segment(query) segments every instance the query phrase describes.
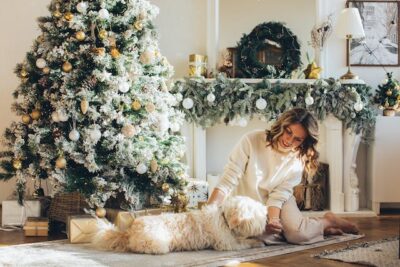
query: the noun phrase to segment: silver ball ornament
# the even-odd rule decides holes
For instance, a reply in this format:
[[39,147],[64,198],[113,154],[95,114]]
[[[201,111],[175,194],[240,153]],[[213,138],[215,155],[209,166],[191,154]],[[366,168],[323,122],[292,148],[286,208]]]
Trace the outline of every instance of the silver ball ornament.
[[73,129],[69,134],[69,136],[70,140],[75,141],[79,140],[80,136],[80,133],[75,129]]
[[192,99],[190,98],[185,98],[182,103],[183,107],[186,109],[191,109],[193,107],[194,103]]
[[266,108],[267,104],[266,100],[262,98],[258,98],[260,99],[257,99],[256,103],[256,107],[260,110],[262,110]]

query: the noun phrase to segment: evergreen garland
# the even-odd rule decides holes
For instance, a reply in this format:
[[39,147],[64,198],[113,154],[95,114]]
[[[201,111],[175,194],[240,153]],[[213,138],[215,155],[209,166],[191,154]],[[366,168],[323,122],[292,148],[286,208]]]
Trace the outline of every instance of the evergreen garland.
[[[290,77],[291,73],[301,65],[300,52],[300,45],[295,35],[281,23],[275,22],[266,22],[255,27],[249,35],[244,34],[237,46],[238,68],[243,74],[244,78],[286,78]],[[257,58],[257,51],[265,45],[265,39],[276,43],[281,46],[283,52],[281,61],[283,65],[277,66],[261,63]]]
[[[305,108],[311,112],[321,121],[325,119],[327,115],[331,114],[343,122],[345,128],[351,128],[353,132],[358,133],[367,131],[375,125],[376,113],[372,101],[371,89],[368,85],[358,84],[344,85],[334,79],[318,80],[312,83],[293,84],[277,82],[273,84],[267,80],[254,84],[247,84],[239,79],[228,79],[220,74],[215,80],[209,81],[202,79],[187,79],[177,81],[173,88],[173,92],[181,103],[178,108],[185,113],[186,120],[206,128],[222,122],[228,124],[245,126],[248,121],[255,117],[266,121],[275,120],[281,113],[294,107],[300,107]],[[267,104],[264,109],[257,108],[256,103],[260,98],[265,100]],[[193,106],[189,108],[183,104],[187,98],[193,100]]]

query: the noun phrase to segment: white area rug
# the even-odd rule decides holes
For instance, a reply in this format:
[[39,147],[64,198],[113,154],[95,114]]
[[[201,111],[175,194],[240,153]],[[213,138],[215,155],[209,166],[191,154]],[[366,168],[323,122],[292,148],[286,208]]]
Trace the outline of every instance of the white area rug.
[[162,255],[148,255],[128,253],[118,253],[106,251],[101,251],[93,249],[88,245],[69,244],[67,240],[56,241],[10,246],[0,248],[0,266],[9,267],[25,266],[34,267],[67,267],[71,266],[75,267],[82,266],[88,267],[95,266],[99,267],[108,266],[113,267],[152,266],[219,266],[234,262],[240,262],[275,256],[327,245],[351,240],[363,237],[359,235],[345,235],[343,236],[331,237],[321,242],[310,245],[274,245],[258,248],[238,251],[220,252],[212,250],[206,250],[190,252],[179,252]]
[[327,251],[315,256],[315,257],[335,260],[344,262],[362,264],[362,265],[384,267],[400,267],[399,250],[399,237],[394,237],[376,241],[366,242],[362,243],[358,243],[339,250]]

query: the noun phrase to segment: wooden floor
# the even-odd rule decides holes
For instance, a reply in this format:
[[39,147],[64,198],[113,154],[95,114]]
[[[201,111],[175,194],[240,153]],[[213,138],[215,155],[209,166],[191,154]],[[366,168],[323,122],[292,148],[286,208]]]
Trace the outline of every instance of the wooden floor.
[[[400,223],[400,216],[398,212],[394,214],[388,214],[377,217],[361,218],[348,218],[352,221],[358,224],[361,231],[365,236],[365,238],[348,242],[349,243],[341,243],[294,253],[263,259],[257,260],[252,263],[245,263],[238,266],[274,266],[278,267],[285,266],[306,266],[310,267],[315,266],[325,266],[329,267],[340,266],[356,266],[354,265],[322,259],[316,259],[310,256],[324,251],[346,247],[347,244],[381,239],[387,237],[399,235]],[[0,246],[16,244],[40,242],[51,240],[63,239],[67,237],[62,234],[56,236],[42,237],[24,237],[22,230],[16,230],[18,231],[8,232],[0,231]]]

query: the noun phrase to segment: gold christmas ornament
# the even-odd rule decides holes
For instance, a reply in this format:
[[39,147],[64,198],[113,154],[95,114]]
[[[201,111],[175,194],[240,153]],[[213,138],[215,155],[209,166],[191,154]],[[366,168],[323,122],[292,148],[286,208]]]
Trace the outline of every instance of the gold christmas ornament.
[[31,113],[30,115],[33,120],[38,120],[40,118],[41,114],[40,110],[36,109],[34,109]]
[[18,170],[22,168],[22,161],[19,159],[14,159],[12,163],[14,168],[14,169]]
[[43,73],[45,74],[49,74],[50,72],[50,68],[48,67],[44,67],[42,70]]
[[145,108],[148,113],[151,113],[155,111],[155,106],[154,104],[150,102],[151,103],[147,103]]
[[84,32],[82,31],[78,31],[75,35],[75,36],[78,41],[82,41],[84,40],[86,36]]
[[152,173],[155,173],[158,169],[158,164],[156,160],[154,159],[153,159],[150,164],[150,169]]
[[139,20],[134,23],[134,28],[139,31],[141,31],[143,28],[143,23]]
[[100,208],[97,208],[95,212],[96,216],[100,218],[104,218],[106,215],[106,209],[104,208],[98,207]]
[[305,75],[306,79],[319,79],[320,75],[320,73],[322,70],[321,68],[317,66],[315,62],[313,61],[310,65],[309,63],[307,67],[303,72]]
[[110,54],[111,52],[111,56],[115,59],[119,57],[120,55],[120,53],[118,49],[114,47],[113,49],[112,47]]
[[22,68],[20,72],[20,76],[24,78],[28,76],[28,72],[24,69],[26,68]]
[[105,54],[105,49],[104,47],[100,47],[98,48],[93,48],[93,52],[97,55],[100,56],[104,56]]
[[162,186],[162,191],[166,193],[167,192],[169,191],[170,187],[168,183],[163,183]]
[[55,168],[62,169],[66,168],[67,163],[65,158],[63,156],[59,156],[61,157],[58,157],[55,164],[56,166],[57,167]]
[[87,98],[83,98],[80,104],[80,107],[83,114],[86,114],[88,110],[89,104],[89,102],[85,99]]
[[109,33],[105,30],[103,29],[99,31],[98,36],[101,40],[102,38],[102,40],[107,38],[108,34]]
[[72,64],[69,62],[67,61],[63,63],[62,68],[63,71],[68,73],[69,72],[72,70]]
[[74,15],[70,12],[66,12],[64,15],[64,19],[67,21],[71,21],[73,19]]
[[108,37],[109,46],[114,47],[116,47],[116,39],[113,37]]
[[58,9],[54,11],[53,14],[54,17],[59,18],[63,15],[62,14]]
[[141,104],[138,100],[134,100],[136,101],[132,102],[132,106],[131,104],[133,110],[137,111],[141,109]]
[[130,124],[129,124],[122,126],[121,132],[124,136],[128,138],[132,137],[136,134],[136,130],[134,126]]
[[392,95],[392,91],[390,90],[389,89],[386,93],[387,96],[391,96]]
[[22,116],[22,122],[25,124],[29,124],[31,121],[31,117],[28,115],[26,114]]

